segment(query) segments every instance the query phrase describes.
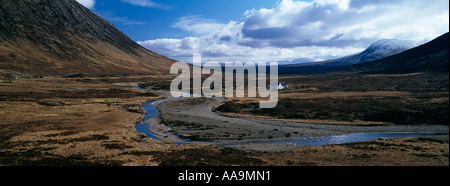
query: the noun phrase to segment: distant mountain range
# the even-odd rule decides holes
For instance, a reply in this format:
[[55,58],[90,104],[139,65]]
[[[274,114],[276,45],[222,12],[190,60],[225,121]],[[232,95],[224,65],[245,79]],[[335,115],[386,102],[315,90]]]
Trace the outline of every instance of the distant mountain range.
[[0,69],[38,75],[63,75],[80,73],[87,74],[168,74],[170,67],[174,60],[155,53],[148,50],[136,43],[108,22],[74,0],[0,0]]
[[[392,55],[397,54],[412,48],[415,46],[413,41],[406,40],[388,39],[384,39],[376,42],[370,45],[367,49],[360,53],[355,54],[339,58],[316,62],[303,63],[295,64],[290,64],[286,66],[294,69],[287,69],[283,68],[283,70],[288,70],[293,73],[308,72],[320,70],[331,69],[337,67],[347,66],[367,62],[373,61],[387,57]],[[293,61],[298,61],[297,59]]]
[[379,73],[386,74],[405,73],[426,72],[449,73],[449,33],[446,33],[441,36],[427,43],[398,54],[394,55],[378,60],[339,68],[335,70],[341,71],[365,73]]
[[371,45],[364,51],[358,54],[353,55],[336,59],[324,61],[318,63],[327,66],[345,66],[357,64],[367,62],[373,61],[403,52],[414,47],[414,42],[406,40],[388,39],[383,39],[385,40],[380,40],[376,42]]
[[[170,66],[176,61],[146,49],[135,42],[108,22],[74,0],[0,0],[0,70],[8,70],[33,75],[65,75],[81,73],[86,74],[110,74],[114,75],[135,74],[169,74]],[[374,43],[361,53],[327,61],[279,66],[279,74],[286,74],[337,72],[384,73],[435,72],[448,72],[449,49],[448,32],[440,37],[430,42],[414,48],[412,41],[396,40],[381,40]],[[296,61],[303,61],[306,59],[300,59]]]
[[448,60],[449,52],[448,32],[434,40],[420,46],[412,48],[414,45],[412,41],[398,40],[381,40],[374,43],[371,46],[361,53],[336,59],[318,62],[288,65],[283,65],[279,67],[279,74],[291,74],[337,72],[350,71],[364,73],[397,73],[420,72],[426,71],[439,72],[448,72]]

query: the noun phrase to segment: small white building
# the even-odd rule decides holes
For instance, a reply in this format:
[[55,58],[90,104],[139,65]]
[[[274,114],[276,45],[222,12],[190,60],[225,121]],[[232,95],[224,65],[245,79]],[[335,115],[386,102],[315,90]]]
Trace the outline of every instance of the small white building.
[[289,87],[287,86],[289,85],[279,83],[277,86],[271,86],[270,89],[273,90],[281,90]]

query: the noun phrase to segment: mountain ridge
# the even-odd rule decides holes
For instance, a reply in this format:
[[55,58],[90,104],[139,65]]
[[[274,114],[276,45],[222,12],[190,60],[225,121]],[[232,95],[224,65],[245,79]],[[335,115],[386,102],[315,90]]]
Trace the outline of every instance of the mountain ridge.
[[[448,32],[442,35],[429,42],[401,52],[383,58],[356,64],[340,65],[344,63],[339,63],[339,60],[343,59],[350,59],[358,55],[363,55],[366,51],[370,51],[377,42],[373,44],[367,49],[361,53],[332,60],[305,64],[289,65],[280,66],[279,68],[280,74],[307,74],[347,72],[373,73],[396,73],[419,72],[429,70],[433,72],[448,72]],[[335,63],[336,63],[336,60],[339,65],[329,65]],[[413,63],[406,62],[405,59],[409,60]],[[417,63],[423,63],[419,67]],[[384,72],[380,69],[386,68]],[[433,63],[434,60],[439,62]],[[397,65],[395,61],[399,61]],[[441,70],[447,67],[446,70]],[[408,70],[400,70],[403,69],[410,69]],[[380,40],[382,43],[384,40]],[[398,50],[404,50],[402,48]],[[423,58],[427,58],[424,61]],[[387,67],[389,64],[391,67]],[[404,67],[400,66],[404,64]],[[381,64],[386,63],[388,64]]]
[[367,48],[362,52],[334,59],[331,59],[323,61],[307,63],[299,64],[291,64],[293,65],[306,66],[310,66],[314,65],[335,67],[352,65],[376,60],[396,54],[403,52],[414,47],[413,41],[406,40],[390,39],[383,39],[377,41],[373,43]]
[[171,64],[176,61],[148,50],[136,43],[113,25],[74,0],[0,0],[0,69],[16,71],[23,73],[45,75],[62,75],[78,73],[91,74],[168,74]]
[[449,73],[449,31],[427,43],[400,53],[385,58],[370,62],[358,64],[340,68],[338,71],[348,71],[364,73],[377,73],[386,74],[405,73],[426,72]]

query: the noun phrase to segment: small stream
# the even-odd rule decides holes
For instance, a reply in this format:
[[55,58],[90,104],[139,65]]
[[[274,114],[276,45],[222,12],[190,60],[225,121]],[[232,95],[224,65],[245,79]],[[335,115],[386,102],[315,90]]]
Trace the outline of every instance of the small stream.
[[152,102],[149,102],[145,104],[142,106],[145,112],[145,115],[143,121],[135,126],[137,132],[141,133],[147,136],[148,137],[155,139],[160,140],[158,137],[149,130],[150,128],[150,123],[147,121],[150,119],[156,118],[158,114],[158,111],[155,105],[153,104],[166,100],[175,98],[173,97],[169,97],[171,98],[166,98],[157,100]]
[[141,133],[147,136],[148,137],[159,140],[156,136],[156,135],[151,132],[150,133],[149,127],[150,129],[150,125],[147,121],[152,118],[156,118],[158,112],[157,111],[156,107],[153,104],[156,102],[150,102],[143,105],[143,109],[145,110],[145,115],[143,121],[135,126],[136,130],[140,133]]
[[372,141],[382,139],[396,138],[413,137],[435,136],[442,135],[448,135],[448,133],[425,133],[403,132],[394,132],[390,133],[358,133],[342,135],[311,138],[298,138],[294,139],[282,140],[270,142],[271,143],[289,144],[297,146],[318,146],[334,144],[339,144],[357,142],[368,141]]
[[[155,105],[155,104],[160,102],[163,101],[176,98],[180,98],[178,97],[167,97],[169,98],[165,98],[150,102],[147,103],[142,106],[143,110],[144,108],[145,115],[143,121],[136,125],[135,127],[137,131],[138,132],[143,134],[147,136],[148,137],[155,139],[160,140],[156,135],[149,130],[150,128],[150,122],[147,120],[157,118],[158,114],[158,111]],[[183,92],[178,92],[180,93],[180,97],[187,97],[191,95],[191,94]],[[138,84],[131,84],[134,88],[143,89],[136,85]],[[188,144],[185,142],[175,142],[175,144]],[[177,138],[181,139],[178,135]]]

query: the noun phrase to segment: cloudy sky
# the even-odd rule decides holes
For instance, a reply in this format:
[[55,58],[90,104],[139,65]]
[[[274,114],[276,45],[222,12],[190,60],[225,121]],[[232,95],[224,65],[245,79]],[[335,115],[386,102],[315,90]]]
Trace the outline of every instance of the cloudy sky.
[[82,4],[112,23],[131,38],[143,46],[153,51],[184,62],[192,62],[192,53],[201,53],[203,61],[230,62],[254,62],[289,61],[293,60],[306,62],[324,60],[352,54],[362,51],[375,41],[382,39],[393,39],[412,40],[419,44],[426,42],[449,31],[449,2],[445,0],[77,0]]

